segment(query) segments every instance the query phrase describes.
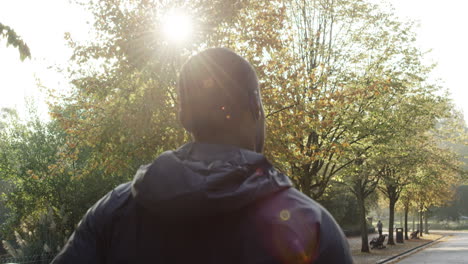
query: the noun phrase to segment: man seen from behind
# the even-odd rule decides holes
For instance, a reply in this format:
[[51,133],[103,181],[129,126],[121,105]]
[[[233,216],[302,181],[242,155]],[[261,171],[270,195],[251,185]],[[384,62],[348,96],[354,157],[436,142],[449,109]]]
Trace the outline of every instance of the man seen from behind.
[[192,134],[193,142],[188,143],[175,150],[164,152],[151,163],[140,167],[132,182],[124,183],[110,192],[89,209],[68,242],[52,263],[239,263],[277,264],[284,263],[352,263],[347,241],[338,225],[327,211],[317,203],[294,188],[288,177],[275,169],[262,153],[265,133],[265,119],[255,70],[246,60],[229,49],[213,48],[200,52],[189,59],[182,68],[178,84],[180,120],[185,129]]

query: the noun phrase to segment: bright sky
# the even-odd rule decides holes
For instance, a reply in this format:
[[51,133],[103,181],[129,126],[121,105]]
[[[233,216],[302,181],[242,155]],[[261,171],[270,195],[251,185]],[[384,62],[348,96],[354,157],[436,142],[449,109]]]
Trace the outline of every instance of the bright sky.
[[466,123],[468,124],[468,83],[465,78],[468,73],[468,36],[466,29],[468,26],[468,0],[390,0],[399,16],[403,18],[408,18],[419,22],[421,27],[417,30],[418,36],[418,43],[423,50],[432,50],[429,56],[429,60],[438,64],[437,68],[433,72],[433,79],[441,79],[443,86],[448,89],[457,108],[463,111]]
[[0,0],[0,22],[12,28],[20,35],[30,48],[33,57],[22,62],[19,58],[19,52],[11,46],[6,48],[6,39],[0,39],[0,107],[12,107],[17,109],[21,114],[25,114],[25,98],[33,100],[38,107],[39,114],[44,117],[48,116],[45,101],[45,95],[37,85],[39,79],[44,86],[60,89],[66,89],[67,83],[64,78],[52,68],[56,65],[64,65],[71,54],[71,49],[67,48],[64,38],[64,32],[71,32],[73,38],[79,40],[86,40],[89,26],[86,24],[85,13],[80,7],[70,5],[68,0]]
[[[36,84],[36,78],[40,79],[45,86],[59,89],[66,89],[67,81],[52,69],[47,68],[56,64],[65,64],[71,53],[63,38],[65,32],[71,32],[73,38],[77,40],[86,40],[89,27],[86,23],[85,12],[74,5],[70,5],[67,0],[2,0],[0,6],[0,22],[13,28],[26,42],[30,47],[33,58],[20,63],[18,51],[11,47],[5,48],[6,40],[0,40],[0,106],[16,107],[20,112],[24,112],[25,97],[32,97],[40,109],[41,114],[45,116],[47,111],[44,102],[44,96]],[[465,32],[468,25],[468,0],[388,0],[394,5],[397,15],[419,21],[418,42],[423,50],[433,49],[429,60],[438,63],[438,68],[434,71],[433,78],[442,80],[444,86],[448,88],[457,107],[464,112],[466,122],[468,123],[468,82],[464,79],[468,69],[465,65],[468,61],[468,36]]]

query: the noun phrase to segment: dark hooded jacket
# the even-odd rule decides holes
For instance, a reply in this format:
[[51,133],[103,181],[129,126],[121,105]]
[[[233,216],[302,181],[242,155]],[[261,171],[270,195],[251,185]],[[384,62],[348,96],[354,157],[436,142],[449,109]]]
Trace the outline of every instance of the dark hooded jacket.
[[324,208],[292,187],[289,178],[275,169],[262,154],[231,146],[194,143],[189,143],[174,151],[165,152],[149,165],[141,166],[132,182],[122,184],[110,192],[90,208],[65,246],[52,263],[246,263],[352,263],[347,241],[338,225]]

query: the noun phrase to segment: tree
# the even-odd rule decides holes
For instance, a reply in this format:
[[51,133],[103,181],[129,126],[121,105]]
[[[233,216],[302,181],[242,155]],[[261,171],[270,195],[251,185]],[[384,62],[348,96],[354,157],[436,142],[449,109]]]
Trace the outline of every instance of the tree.
[[420,235],[422,235],[423,229],[423,216],[431,206],[438,206],[443,205],[452,200],[455,194],[456,187],[461,183],[460,164],[452,151],[437,147],[433,145],[427,146],[427,151],[431,154],[428,158],[426,163],[418,166],[415,191],[416,195],[416,202],[419,214],[420,215],[419,224]]
[[26,43],[17,34],[12,28],[1,23],[0,24],[0,37],[6,38],[7,40],[7,46],[11,45],[15,48],[17,48],[20,54],[20,58],[22,62],[23,61],[27,58],[31,58],[30,50]]
[[[277,165],[288,173],[299,188],[305,193],[316,200],[325,194],[331,180],[344,175],[339,173],[353,163],[357,156],[349,154],[354,146],[360,147],[364,142],[375,142],[391,135],[391,127],[386,125],[386,112],[391,111],[401,94],[415,92],[431,69],[421,64],[421,54],[415,47],[412,25],[399,22],[392,14],[384,12],[378,7],[363,1],[322,1],[293,1],[287,5],[292,34],[289,53],[293,60],[286,59],[281,66],[270,66],[276,71],[269,75],[271,80],[287,78],[290,82],[272,83],[267,96],[267,115],[269,119],[268,126],[271,130],[269,137],[269,155],[283,162]],[[285,64],[288,69],[275,70]]]
[[[42,227],[47,226],[50,222],[45,223],[43,217],[48,211],[49,219],[58,218],[61,210],[76,211],[68,209],[73,206],[74,193],[70,192],[71,178],[61,177],[54,177],[54,169],[53,165],[57,159],[59,151],[63,147],[64,139],[63,134],[54,123],[46,124],[34,114],[31,118],[22,120],[17,117],[8,119],[0,131],[0,179],[2,183],[2,204],[5,208],[6,213],[1,226],[2,240],[17,240],[20,233],[29,240],[23,246],[23,253],[42,254],[45,242],[52,246],[52,251],[57,251],[57,245],[61,245],[69,232],[74,226],[66,220],[70,214],[59,216],[62,218],[49,233],[45,233]],[[28,235],[25,229],[35,233]],[[70,199],[62,199],[65,195]],[[55,242],[51,243],[53,238]]]
[[411,204],[411,202],[413,199],[412,193],[409,190],[411,189],[407,186],[400,196],[400,200],[403,206],[404,216],[404,228],[405,240],[407,240],[409,239],[408,234],[408,216]]
[[359,219],[361,231],[361,252],[370,252],[369,248],[368,237],[368,230],[367,226],[365,202],[368,197],[372,194],[378,185],[379,181],[381,177],[381,173],[373,169],[376,167],[371,164],[367,164],[365,160],[362,157],[361,159],[357,159],[353,167],[354,172],[350,172],[348,181],[350,191],[354,194],[358,202]]
[[403,191],[413,180],[414,167],[418,165],[419,159],[421,158],[419,152],[418,145],[414,146],[412,143],[418,141],[414,138],[411,138],[402,142],[391,142],[395,145],[389,144],[387,147],[387,152],[380,157],[385,160],[381,166],[382,182],[379,188],[384,195],[388,198],[389,204],[389,228],[388,226],[389,233],[388,244],[393,245],[395,244],[394,240],[393,231],[395,211],[395,207]]
[[[59,151],[59,159],[53,164],[57,177],[71,178],[76,188],[90,188],[74,199],[88,207],[107,191],[119,183],[129,181],[139,165],[151,162],[162,151],[178,147],[188,136],[177,122],[177,95],[175,90],[177,74],[182,62],[191,54],[203,48],[214,46],[227,46],[245,56],[258,68],[267,63],[263,54],[281,48],[278,41],[282,35],[274,28],[280,28],[284,10],[278,1],[253,1],[247,5],[247,1],[142,1],[137,4],[126,0],[90,1],[86,4],[94,15],[95,39],[89,43],[75,43],[70,35],[66,37],[74,51],[69,68],[64,69],[71,79],[72,93],[61,95],[55,91],[50,91],[51,96],[50,107],[53,118],[65,133],[64,148]],[[164,21],[165,13],[174,8],[191,12],[195,27],[194,37],[189,42],[171,43],[158,29]],[[72,207],[69,212],[77,223],[76,216],[84,213],[85,209],[81,207]],[[266,83],[265,75],[259,74],[260,82]],[[267,29],[262,24],[269,25]]]
[[401,96],[399,104],[393,106],[392,111],[392,115],[388,115],[392,128],[392,136],[380,149],[380,158],[383,160],[381,169],[382,175],[382,183],[379,188],[389,201],[389,233],[388,244],[394,244],[393,233],[395,206],[399,199],[401,194],[405,187],[413,181],[413,174],[417,166],[426,162],[427,153],[424,149],[424,144],[429,144],[424,134],[435,126],[438,119],[448,116],[450,108],[446,99],[433,94],[431,90],[423,86],[414,93]]
[[[461,114],[456,111],[451,111],[449,115],[445,118],[440,120],[437,125],[429,134],[432,144],[427,148],[427,152],[430,153],[430,158],[425,167],[423,167],[421,173],[426,175],[424,183],[429,185],[429,199],[418,203],[421,216],[423,213],[427,216],[425,218],[426,226],[425,231],[428,232],[427,224],[428,214],[431,207],[436,206],[442,206],[452,201],[457,192],[456,191],[465,180],[467,175],[464,161],[461,154],[463,153],[463,145],[466,145],[467,132],[466,125]],[[421,227],[423,221],[420,219]],[[440,178],[435,181],[434,178]]]

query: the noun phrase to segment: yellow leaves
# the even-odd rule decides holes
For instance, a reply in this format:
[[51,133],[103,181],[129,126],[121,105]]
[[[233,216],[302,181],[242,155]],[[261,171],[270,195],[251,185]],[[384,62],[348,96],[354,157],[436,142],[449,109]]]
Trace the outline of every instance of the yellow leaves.
[[41,178],[32,170],[28,170],[27,173],[30,177],[30,178],[34,180],[38,180]]
[[129,95],[128,99],[130,103],[134,103],[136,99],[136,95],[133,93]]

